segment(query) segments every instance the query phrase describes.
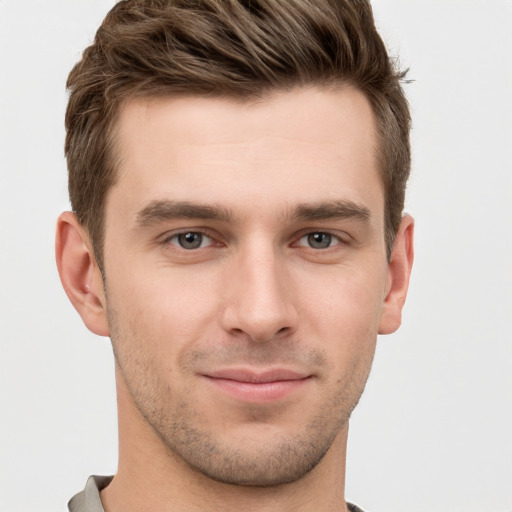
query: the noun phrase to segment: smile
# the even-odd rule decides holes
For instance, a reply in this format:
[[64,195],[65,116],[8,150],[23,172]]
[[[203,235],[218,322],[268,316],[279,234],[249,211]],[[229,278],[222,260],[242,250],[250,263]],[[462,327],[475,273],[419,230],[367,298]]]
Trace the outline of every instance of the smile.
[[244,369],[226,369],[203,375],[216,389],[238,400],[253,403],[262,403],[276,401],[289,396],[303,387],[312,380],[312,375],[305,374],[286,369],[274,369],[262,372],[256,372]]

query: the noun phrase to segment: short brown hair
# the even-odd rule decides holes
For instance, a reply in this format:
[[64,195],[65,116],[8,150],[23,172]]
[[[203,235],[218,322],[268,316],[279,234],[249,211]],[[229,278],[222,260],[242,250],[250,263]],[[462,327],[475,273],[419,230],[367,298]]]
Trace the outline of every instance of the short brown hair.
[[116,4],[97,31],[93,44],[87,48],[69,75],[67,84],[70,94],[66,115],[66,152],[69,174],[69,192],[73,210],[91,238],[97,260],[101,269],[104,232],[104,214],[106,195],[116,180],[115,127],[120,104],[128,98],[176,94],[219,95],[251,99],[273,91],[305,85],[324,86],[350,84],[362,91],[370,101],[376,118],[379,141],[379,157],[385,193],[385,236],[387,253],[389,258],[402,215],[406,184],[410,170],[410,117],[408,105],[400,83],[404,76],[389,58],[384,44],[375,27],[371,6],[368,0],[124,0]]

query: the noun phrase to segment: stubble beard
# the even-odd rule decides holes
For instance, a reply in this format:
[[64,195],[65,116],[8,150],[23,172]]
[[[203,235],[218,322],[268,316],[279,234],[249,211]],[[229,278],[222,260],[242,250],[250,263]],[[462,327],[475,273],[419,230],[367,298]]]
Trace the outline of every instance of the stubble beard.
[[[349,418],[363,391],[372,361],[361,364],[336,384],[336,389],[329,389],[330,399],[326,400],[313,418],[293,432],[267,436],[266,442],[254,442],[250,439],[226,440],[212,432],[203,421],[199,421],[202,413],[191,402],[183,399],[188,393],[181,391],[181,400],[172,404],[174,391],[159,378],[159,370],[143,349],[145,343],[133,343],[133,336],[127,336],[119,327],[116,316],[109,309],[109,322],[117,369],[121,374],[135,407],[163,444],[168,456],[191,469],[215,481],[234,485],[263,487],[278,486],[299,480],[318,465],[342,430],[347,426]],[[262,420],[261,414],[254,426],[260,429]],[[311,357],[321,358],[321,354],[315,353]],[[125,350],[127,341],[131,349]]]
[[252,443],[250,439],[246,441],[230,442],[217,437],[205,429],[199,429],[194,419],[195,413],[190,404],[182,403],[178,409],[178,416],[174,419],[168,418],[163,410],[160,417],[145,418],[163,442],[172,456],[178,457],[194,470],[216,481],[228,484],[261,487],[277,486],[296,481],[303,477],[318,465],[331,446],[336,436],[343,426],[344,422],[340,421],[340,425],[330,429],[330,433],[326,435],[324,418],[320,417],[309,424],[291,438],[281,435],[269,435],[265,441]]

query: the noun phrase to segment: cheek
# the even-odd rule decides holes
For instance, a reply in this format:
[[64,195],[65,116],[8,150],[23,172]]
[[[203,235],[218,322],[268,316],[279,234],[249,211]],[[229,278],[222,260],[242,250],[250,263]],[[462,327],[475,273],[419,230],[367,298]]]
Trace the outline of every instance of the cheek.
[[[351,359],[356,359],[365,354],[373,354],[378,331],[382,308],[385,286],[385,274],[371,274],[353,269],[349,272],[341,273],[323,281],[323,293],[319,293],[319,287],[315,287],[316,293],[309,293],[306,300],[302,305],[301,318],[309,319],[309,324],[303,327],[308,330],[305,334],[308,338],[312,336],[320,341],[326,351],[330,351],[329,360],[334,361],[347,362]],[[309,286],[310,291],[314,288]]]
[[181,347],[194,342],[216,323],[214,298],[218,296],[212,288],[212,280],[202,279],[198,276],[184,275],[165,269],[154,268],[152,273],[131,265],[128,269],[118,268],[107,281],[107,294],[109,303],[114,307],[118,325],[123,328],[122,337],[131,339],[126,343],[142,345],[151,344],[151,352],[155,358],[164,358],[168,361],[172,361],[172,353],[179,351]]
[[378,324],[385,294],[386,272],[369,272],[366,268],[362,270],[351,268],[338,272],[332,272],[324,276],[314,276],[310,279],[303,279],[297,294],[305,299],[302,306],[306,315],[308,310],[313,311],[316,317],[320,319],[330,319],[334,324],[338,323],[347,326],[370,328]]

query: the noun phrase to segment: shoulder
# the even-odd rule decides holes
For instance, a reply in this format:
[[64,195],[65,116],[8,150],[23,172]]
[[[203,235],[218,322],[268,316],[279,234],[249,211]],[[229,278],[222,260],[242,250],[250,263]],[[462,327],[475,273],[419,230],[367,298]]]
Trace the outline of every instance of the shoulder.
[[70,512],[104,512],[100,497],[100,491],[110,483],[113,477],[111,476],[98,476],[94,475],[89,477],[84,490],[75,495],[68,503],[68,508]]

